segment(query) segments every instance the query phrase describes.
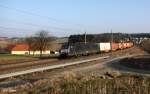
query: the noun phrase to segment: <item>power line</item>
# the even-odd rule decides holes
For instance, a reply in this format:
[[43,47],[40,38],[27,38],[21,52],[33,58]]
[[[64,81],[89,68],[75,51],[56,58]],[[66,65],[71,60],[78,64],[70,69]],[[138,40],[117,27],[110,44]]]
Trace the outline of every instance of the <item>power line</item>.
[[41,18],[41,17],[44,18],[45,18],[52,21],[61,23],[66,24],[70,24],[78,26],[82,26],[79,24],[75,24],[70,22],[66,22],[61,20],[61,21],[57,19],[52,18],[48,16],[36,14],[37,13],[30,12],[23,10],[22,10],[15,8],[7,7],[9,6],[0,5],[1,8],[4,8],[17,11],[18,12],[25,13],[23,14],[28,14],[33,16],[37,16]]
[[37,27],[48,28],[60,30],[67,31],[65,30],[70,31],[81,31],[77,29],[65,28],[60,27],[50,26],[42,25],[30,23],[31,22],[20,22],[13,20],[13,23],[26,25],[31,26]]
[[[32,32],[32,33],[35,32],[36,33],[36,31],[38,31],[38,30],[29,30],[29,29],[23,29],[23,28],[5,27],[5,26],[0,26],[0,29],[4,29],[4,30],[0,30],[0,31],[11,31],[11,32],[14,32],[14,31],[26,31],[26,32]],[[41,30],[45,30],[45,29],[41,29]],[[8,33],[10,33],[8,32]],[[22,32],[22,33],[24,33]],[[21,33],[21,32],[20,32]],[[52,33],[52,32],[51,33]]]
[[8,27],[0,26],[1,29],[6,29],[15,30],[28,31],[34,31],[32,30],[31,30],[19,28]]
[[[24,32],[21,32],[22,31],[31,32],[32,32],[32,33],[36,31],[32,30],[31,30],[19,28],[8,27],[0,26],[0,31],[2,34],[3,35],[4,33],[4,36],[6,32],[6,34],[10,34],[10,33],[15,35],[16,37],[16,35],[19,36],[16,34],[24,34]],[[18,32],[17,33],[15,31],[20,31],[20,32]],[[0,35],[1,35],[1,34],[0,33]],[[15,33],[14,33],[14,32],[15,32]]]

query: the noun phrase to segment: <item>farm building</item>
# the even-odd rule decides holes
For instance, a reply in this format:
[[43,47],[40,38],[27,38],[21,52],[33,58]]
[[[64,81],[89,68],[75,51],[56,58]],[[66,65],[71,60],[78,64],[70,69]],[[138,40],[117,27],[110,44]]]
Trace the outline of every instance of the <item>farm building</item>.
[[[28,54],[29,54],[29,46],[26,44],[18,44],[14,46],[11,50],[11,54],[23,55]],[[36,55],[40,54],[40,51],[32,51],[31,49],[30,53],[31,55],[35,54]],[[46,50],[41,53],[43,54],[50,54],[50,50]]]

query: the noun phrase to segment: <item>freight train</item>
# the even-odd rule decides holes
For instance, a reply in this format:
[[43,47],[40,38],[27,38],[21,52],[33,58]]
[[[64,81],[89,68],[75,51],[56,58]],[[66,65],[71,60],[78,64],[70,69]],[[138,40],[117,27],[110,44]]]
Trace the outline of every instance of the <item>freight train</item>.
[[120,50],[133,47],[133,43],[132,42],[118,43],[102,42],[104,43],[76,43],[68,44],[68,43],[63,45],[60,51],[60,55],[61,57],[76,56],[80,56],[94,54],[98,53],[107,52],[113,51]]

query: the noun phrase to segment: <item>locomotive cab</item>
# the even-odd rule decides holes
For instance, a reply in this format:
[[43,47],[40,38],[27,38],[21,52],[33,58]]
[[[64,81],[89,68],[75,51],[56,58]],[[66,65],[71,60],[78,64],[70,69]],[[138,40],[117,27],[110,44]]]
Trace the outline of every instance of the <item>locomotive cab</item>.
[[68,44],[63,44],[60,51],[60,57],[67,57],[69,52],[69,49]]

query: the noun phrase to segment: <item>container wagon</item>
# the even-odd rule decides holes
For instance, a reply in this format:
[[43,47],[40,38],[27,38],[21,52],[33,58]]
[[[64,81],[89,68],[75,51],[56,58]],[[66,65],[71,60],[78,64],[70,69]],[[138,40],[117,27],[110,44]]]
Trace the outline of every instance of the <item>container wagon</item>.
[[119,49],[119,43],[111,43],[111,47],[112,51],[115,51]]
[[122,48],[123,50],[123,43],[118,43],[120,51]]
[[126,49],[127,47],[127,43],[122,43],[123,45],[123,49]]
[[99,43],[100,51],[101,52],[109,52],[111,49],[111,45],[108,41],[107,43]]

